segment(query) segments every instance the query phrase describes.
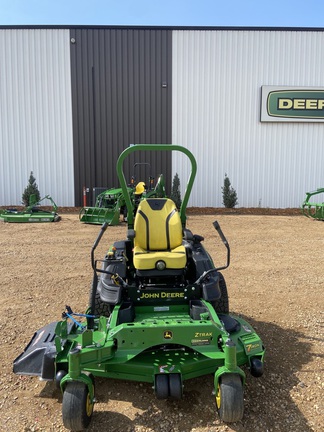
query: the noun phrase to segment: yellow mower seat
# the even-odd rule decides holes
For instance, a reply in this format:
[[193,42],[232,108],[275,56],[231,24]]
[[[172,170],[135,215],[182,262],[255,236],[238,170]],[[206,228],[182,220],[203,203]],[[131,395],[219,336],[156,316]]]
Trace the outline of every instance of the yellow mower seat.
[[162,260],[165,264],[165,269],[184,269],[186,265],[186,252],[185,248],[182,244],[183,233],[182,232],[182,226],[179,214],[173,201],[166,198],[149,198],[140,202],[137,211],[134,224],[135,235],[134,242],[134,265],[137,270],[149,270],[156,269],[156,263]]

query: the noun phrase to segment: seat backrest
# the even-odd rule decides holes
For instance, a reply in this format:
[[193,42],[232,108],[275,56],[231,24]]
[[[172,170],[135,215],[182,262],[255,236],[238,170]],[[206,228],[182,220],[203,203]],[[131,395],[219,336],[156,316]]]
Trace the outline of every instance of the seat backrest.
[[157,250],[170,250],[182,245],[182,226],[179,213],[173,201],[167,198],[149,198],[140,202],[135,218],[134,227],[135,232],[134,245],[146,250],[156,251]]

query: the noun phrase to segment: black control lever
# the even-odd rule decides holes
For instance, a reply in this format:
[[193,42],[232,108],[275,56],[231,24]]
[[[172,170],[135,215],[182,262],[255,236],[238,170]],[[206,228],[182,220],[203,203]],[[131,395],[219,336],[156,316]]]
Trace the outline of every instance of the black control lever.
[[216,221],[214,221],[213,224],[214,227],[218,233],[227,250],[227,262],[225,266],[209,269],[210,270],[204,272],[197,280],[194,284],[195,284],[199,285],[209,274],[213,272],[222,270],[227,268],[230,264],[230,248],[227,240],[220,227],[219,223]]
[[95,270],[95,264],[94,253],[100,241],[108,226],[108,222],[104,222],[98,235],[91,250],[91,262],[93,270]]
[[227,262],[225,266],[217,268],[218,272],[220,270],[226,269],[230,264],[230,248],[227,240],[220,227],[219,223],[216,221],[214,221],[213,224],[214,227],[218,233],[227,250]]

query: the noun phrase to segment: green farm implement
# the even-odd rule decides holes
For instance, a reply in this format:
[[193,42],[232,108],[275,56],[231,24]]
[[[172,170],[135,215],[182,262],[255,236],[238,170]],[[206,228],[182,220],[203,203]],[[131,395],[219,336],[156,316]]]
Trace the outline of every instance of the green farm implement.
[[[24,210],[18,210],[13,208],[9,208],[5,210],[0,210],[0,221],[9,222],[21,223],[25,223],[32,222],[30,223],[47,222],[56,222],[60,220],[60,217],[57,213],[57,206],[51,197],[47,194],[45,197],[38,201],[35,200],[35,195],[31,194],[29,204]],[[48,211],[39,206],[42,201],[49,200],[52,204],[52,209]]]
[[[125,219],[126,215],[125,198],[121,188],[112,188],[103,192],[96,197],[96,202],[94,207],[84,207],[80,210],[79,217],[80,221],[85,223],[98,224],[102,225],[105,221],[110,225],[118,225],[120,220],[121,213]],[[127,193],[133,196],[133,188],[127,188]]]
[[[151,384],[157,399],[175,399],[186,398],[185,387],[189,379],[212,374],[216,405],[215,410],[224,422],[241,421],[244,411],[244,386],[247,378],[243,366],[247,367],[254,378],[263,375],[265,349],[259,336],[250,324],[241,317],[229,313],[229,301],[225,279],[221,271],[227,268],[230,262],[230,247],[217,221],[213,225],[228,253],[225,265],[215,266],[210,255],[203,246],[203,237],[190,231],[186,226],[186,209],[196,173],[196,160],[188,149],[175,145],[133,145],[122,152],[117,163],[117,172],[128,213],[126,238],[112,243],[103,259],[96,259],[96,249],[105,234],[108,223],[103,224],[91,251],[93,278],[88,307],[84,314],[74,313],[70,306],[66,306],[61,321],[51,323],[37,331],[23,352],[14,360],[13,369],[16,374],[37,376],[42,379],[55,381],[62,392],[62,418],[66,428],[75,431],[84,430],[90,423],[95,403],[95,377],[128,380]],[[175,151],[183,153],[191,162],[191,170],[179,212],[173,201],[165,197],[150,197],[140,200],[135,214],[123,171],[123,161],[135,151]]]
[[324,221],[324,188],[317,188],[319,189],[309,192],[307,192],[305,200],[302,205],[302,211],[305,216]]
[[121,188],[112,188],[105,191],[97,196],[95,206],[93,207],[82,207],[79,214],[79,220],[82,222],[92,224],[102,224],[106,222],[111,226],[119,224],[121,215],[125,222],[127,219],[127,210],[125,197],[125,193],[130,197],[131,207],[131,211],[134,212],[140,200],[147,197],[161,197],[165,196],[164,180],[163,175],[160,175],[155,187],[153,187],[154,178],[149,176],[149,185],[147,188],[144,182],[139,182],[135,187],[134,176],[132,179],[131,186],[126,188],[126,191]]

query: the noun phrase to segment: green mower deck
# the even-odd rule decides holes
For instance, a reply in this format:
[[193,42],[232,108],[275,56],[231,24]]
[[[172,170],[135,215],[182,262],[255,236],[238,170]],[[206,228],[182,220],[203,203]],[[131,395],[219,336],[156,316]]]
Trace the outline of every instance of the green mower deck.
[[[23,373],[29,363],[34,365],[31,375],[39,376],[45,379],[53,379],[53,367],[46,368],[46,363],[39,359],[48,358],[56,351],[56,374],[65,376],[61,386],[74,379],[81,380],[84,372],[92,373],[96,376],[154,383],[154,378],[159,374],[179,374],[182,382],[192,378],[213,373],[218,383],[220,368],[223,373],[238,373],[245,381],[245,376],[239,366],[247,364],[252,368],[254,359],[263,360],[264,351],[261,340],[250,325],[240,317],[217,313],[206,301],[200,301],[199,308],[202,316],[198,316],[195,306],[187,307],[173,305],[168,312],[156,312],[153,306],[138,307],[131,311],[120,311],[120,306],[116,306],[109,319],[105,317],[95,318],[93,329],[87,329],[87,324],[75,324],[69,328],[67,321],[52,323],[47,329],[35,334],[31,344],[22,355],[15,360],[14,372]],[[129,313],[133,313],[136,317],[132,322],[116,323]],[[49,339],[50,330],[55,328],[55,336]],[[36,346],[40,355],[38,360],[35,351]],[[70,375],[65,375],[68,368]]]
[[[227,250],[227,263],[217,268],[203,245],[204,238],[186,228],[186,208],[196,172],[196,162],[190,151],[179,145],[133,145],[120,155],[117,164],[117,171],[128,212],[128,227],[126,239],[114,242],[109,248],[103,259],[95,259],[95,252],[107,229],[108,223],[103,224],[91,252],[93,275],[89,306],[84,314],[74,313],[70,306],[66,306],[61,321],[50,323],[36,332],[23,352],[14,360],[13,369],[16,374],[37,376],[44,380],[53,380],[63,393],[62,416],[65,428],[76,431],[85,429],[91,421],[95,400],[94,377],[101,377],[151,383],[157,399],[178,399],[186,397],[185,388],[187,380],[205,375],[213,375],[216,409],[221,419],[226,422],[241,421],[244,411],[243,389],[247,378],[242,367],[246,365],[253,377],[262,377],[265,350],[262,341],[250,324],[240,317],[229,313],[229,302],[225,279],[220,271],[226,269],[230,262],[230,247],[217,221],[212,224]],[[180,151],[190,159],[192,169],[179,213],[172,201],[167,198],[146,198],[141,201],[134,218],[131,201],[122,169],[124,159],[133,151]]]
[[[60,220],[60,217],[57,213],[57,207],[55,203],[51,197],[48,195],[37,202],[33,202],[23,210],[19,210],[11,208],[4,210],[0,210],[0,221],[6,222],[17,223],[23,223],[56,222]],[[38,207],[43,200],[50,200],[52,204],[52,211],[47,211],[39,207]]]

